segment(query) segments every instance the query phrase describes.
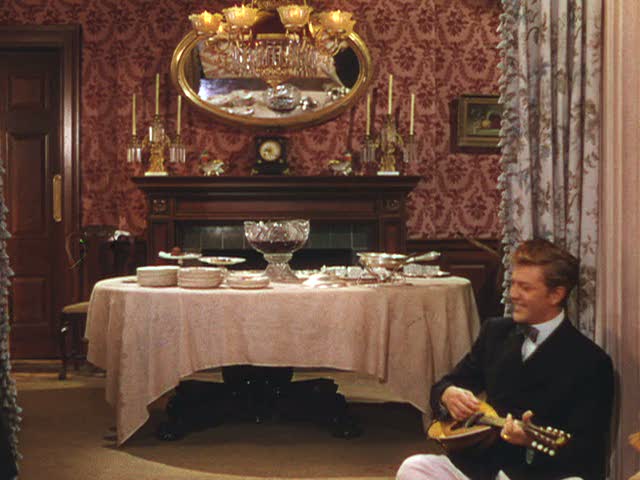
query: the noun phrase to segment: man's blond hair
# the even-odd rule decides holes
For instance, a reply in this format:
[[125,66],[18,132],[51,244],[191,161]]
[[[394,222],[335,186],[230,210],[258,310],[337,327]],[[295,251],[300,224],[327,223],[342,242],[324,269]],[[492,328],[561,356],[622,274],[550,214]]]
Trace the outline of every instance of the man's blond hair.
[[566,290],[566,295],[562,303],[565,306],[567,298],[574,287],[578,284],[579,278],[579,261],[573,255],[549,241],[544,239],[533,239],[521,243],[517,248],[512,257],[512,262],[513,266],[542,266],[545,285],[550,289],[554,289],[558,287],[564,287]]

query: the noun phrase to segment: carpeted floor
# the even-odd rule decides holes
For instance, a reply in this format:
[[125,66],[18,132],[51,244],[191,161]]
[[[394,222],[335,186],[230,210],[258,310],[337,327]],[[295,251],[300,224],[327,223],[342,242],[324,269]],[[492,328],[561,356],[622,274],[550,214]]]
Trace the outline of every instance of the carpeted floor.
[[[103,378],[86,370],[71,374],[67,381],[57,381],[56,372],[34,365],[16,365],[13,375],[18,385],[19,403],[23,410],[23,422],[20,436],[21,466],[21,480],[163,480],[260,478],[265,479],[392,479],[401,461],[412,453],[438,451],[438,447],[424,439],[419,412],[408,405],[389,401],[394,399],[374,381],[346,372],[322,372],[322,376],[333,376],[349,400],[352,412],[357,416],[365,430],[363,437],[349,440],[333,438],[322,427],[309,423],[231,423],[193,434],[177,442],[159,442],[154,435],[155,426],[164,419],[163,409],[166,397],[151,406],[151,419],[122,448],[115,447],[113,431],[114,413],[104,399]],[[317,372],[304,372],[296,375],[300,378],[317,376]]]

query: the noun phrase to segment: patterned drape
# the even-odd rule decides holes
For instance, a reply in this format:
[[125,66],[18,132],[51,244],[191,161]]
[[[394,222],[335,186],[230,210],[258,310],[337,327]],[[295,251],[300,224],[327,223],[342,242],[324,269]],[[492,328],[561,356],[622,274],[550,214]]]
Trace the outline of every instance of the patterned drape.
[[[8,434],[9,446],[14,459],[18,460],[17,443],[17,434],[19,430],[20,416],[20,409],[17,404],[15,384],[11,376],[9,348],[9,310],[8,295],[10,283],[10,278],[13,274],[9,264],[9,259],[6,248],[6,240],[10,237],[5,219],[8,211],[5,204],[3,179],[5,170],[3,165],[0,161],[0,413],[2,417],[0,425],[8,427],[8,432],[3,432],[4,428],[0,428],[0,435]],[[9,475],[12,469],[11,465],[1,465],[0,470],[0,476]],[[6,452],[0,452],[1,457],[6,459]]]
[[[502,39],[500,44],[502,77],[500,83],[501,99],[505,106],[501,135],[502,153],[499,187],[502,193],[500,210],[505,248],[505,264],[507,272],[510,255],[520,241],[536,237],[546,238],[563,246],[580,259],[581,279],[578,291],[571,297],[569,317],[585,335],[594,338],[594,313],[598,207],[598,171],[600,158],[601,68],[601,32],[602,10],[601,0],[502,0],[504,10],[499,29]],[[507,302],[509,279],[505,277],[505,298]]]

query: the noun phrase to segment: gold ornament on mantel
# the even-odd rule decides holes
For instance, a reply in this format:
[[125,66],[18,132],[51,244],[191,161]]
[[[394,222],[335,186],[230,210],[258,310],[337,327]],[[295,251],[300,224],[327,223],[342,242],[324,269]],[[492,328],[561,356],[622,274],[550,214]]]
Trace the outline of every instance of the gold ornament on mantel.
[[339,158],[333,159],[328,162],[328,166],[332,173],[335,175],[349,176],[352,172],[352,155],[350,152],[346,152]]
[[210,153],[205,149],[200,156],[201,165],[200,170],[204,176],[219,176],[224,174],[225,165],[224,161],[217,159],[212,159]]
[[181,128],[181,96],[178,96],[177,103],[176,136],[173,140],[167,135],[159,111],[159,99],[160,83],[159,74],[156,74],[155,91],[155,113],[147,134],[142,140],[138,140],[136,125],[136,93],[132,97],[132,134],[130,143],[127,150],[127,163],[142,163],[142,151],[149,148],[149,169],[145,172],[145,176],[164,176],[169,175],[164,166],[165,159],[164,154],[166,147],[169,151],[169,158],[171,163],[186,163],[186,148],[182,143],[180,134]]

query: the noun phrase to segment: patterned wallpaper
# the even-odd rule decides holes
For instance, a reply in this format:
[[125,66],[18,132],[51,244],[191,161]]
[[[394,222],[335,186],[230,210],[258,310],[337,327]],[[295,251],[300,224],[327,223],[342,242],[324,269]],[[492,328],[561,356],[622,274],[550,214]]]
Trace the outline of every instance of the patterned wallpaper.
[[[357,20],[356,29],[370,47],[376,70],[373,84],[375,121],[374,128],[379,127],[386,108],[388,73],[394,73],[394,106],[399,110],[400,128],[408,130],[409,93],[417,92],[415,134],[420,139],[418,164],[410,166],[407,173],[424,177],[410,198],[409,235],[413,238],[452,238],[462,233],[480,237],[499,236],[497,179],[499,172],[497,155],[452,154],[449,150],[449,101],[463,93],[498,93],[498,19],[501,9],[498,0],[318,0],[310,3],[318,8],[339,8],[353,11]],[[81,168],[83,224],[112,224],[139,234],[145,227],[145,199],[128,178],[143,171],[126,164],[126,146],[129,140],[131,93],[138,93],[138,130],[148,123],[153,112],[155,73],[161,73],[160,107],[170,132],[174,129],[177,92],[170,81],[169,70],[173,49],[189,28],[187,14],[205,8],[216,9],[231,5],[234,1],[106,0],[5,0],[0,3],[0,24],[82,24]],[[296,175],[324,174],[326,161],[348,148],[359,151],[364,127],[365,99],[354,108],[328,123],[290,134],[291,162]],[[210,117],[187,105],[182,112],[183,139],[189,148],[187,164],[171,171],[177,174],[197,174],[199,153],[206,148],[229,163],[228,174],[248,176],[254,133],[217,124]]]

